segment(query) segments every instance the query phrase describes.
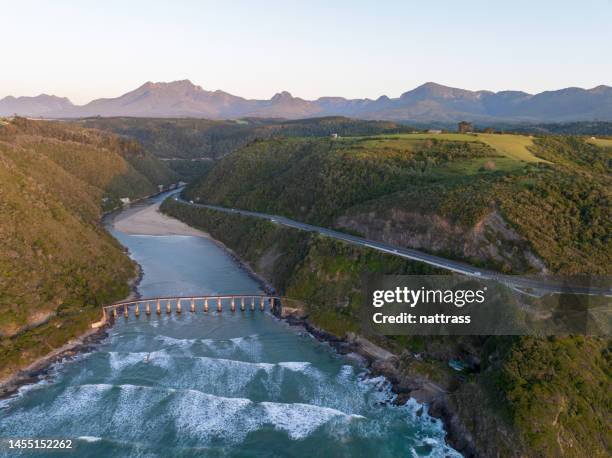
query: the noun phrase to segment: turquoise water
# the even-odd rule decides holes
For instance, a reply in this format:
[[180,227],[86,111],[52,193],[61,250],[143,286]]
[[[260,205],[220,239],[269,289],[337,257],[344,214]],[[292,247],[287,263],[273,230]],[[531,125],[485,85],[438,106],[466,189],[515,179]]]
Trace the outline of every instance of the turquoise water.
[[[73,451],[50,452],[21,452],[1,448],[1,456],[156,457],[234,456],[238,457],[367,456],[395,457],[432,456],[460,456],[444,444],[442,424],[425,414],[419,415],[416,402],[400,407],[390,405],[393,396],[383,378],[369,378],[363,367],[336,353],[326,345],[262,312],[198,312],[117,320],[106,339],[90,352],[55,366],[50,377],[34,385],[24,387],[17,396],[0,402],[0,438],[72,438]],[[143,297],[216,293],[258,293],[262,289],[239,265],[214,243],[201,237],[129,235],[114,233],[142,266],[144,274],[139,289]]]

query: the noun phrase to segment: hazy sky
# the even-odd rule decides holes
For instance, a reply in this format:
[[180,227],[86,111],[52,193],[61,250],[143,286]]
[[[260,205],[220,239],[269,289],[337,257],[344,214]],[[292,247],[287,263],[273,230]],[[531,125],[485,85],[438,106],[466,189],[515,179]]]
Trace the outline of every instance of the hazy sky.
[[531,92],[573,86],[588,87],[612,83],[612,0],[554,1],[388,1],[382,0],[360,1],[231,1],[110,1],[55,1],[0,0],[0,96],[51,94],[67,96],[77,104],[99,97],[115,97],[148,81],[169,81],[186,78],[210,90],[220,89],[249,98],[268,98],[282,89],[307,99],[328,95],[375,98],[383,94],[393,97],[428,81],[469,89],[517,89]]

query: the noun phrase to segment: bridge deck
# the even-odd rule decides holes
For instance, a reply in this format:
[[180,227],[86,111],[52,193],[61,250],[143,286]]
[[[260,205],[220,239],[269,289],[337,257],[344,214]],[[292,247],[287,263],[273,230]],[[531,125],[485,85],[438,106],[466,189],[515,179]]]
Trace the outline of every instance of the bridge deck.
[[118,316],[118,311],[122,311],[125,317],[129,317],[129,310],[133,307],[135,316],[139,316],[141,305],[144,309],[144,313],[148,315],[155,313],[161,315],[163,308],[167,314],[174,312],[181,314],[183,311],[183,305],[187,306],[190,312],[194,312],[199,308],[203,308],[204,312],[209,312],[209,305],[218,312],[222,312],[225,302],[229,301],[230,311],[235,312],[239,307],[240,311],[246,311],[249,307],[253,312],[257,307],[263,312],[267,306],[272,310],[280,306],[281,296],[261,294],[224,294],[222,295],[165,296],[161,297],[142,298],[126,301],[121,301],[103,307],[105,320],[109,313],[113,318]]

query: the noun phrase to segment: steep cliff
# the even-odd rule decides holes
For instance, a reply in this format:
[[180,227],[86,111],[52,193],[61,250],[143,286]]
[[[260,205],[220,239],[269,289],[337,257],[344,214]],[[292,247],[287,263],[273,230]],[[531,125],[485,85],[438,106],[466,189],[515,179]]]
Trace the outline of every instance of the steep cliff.
[[381,210],[340,216],[335,223],[335,227],[359,233],[370,239],[383,241],[392,245],[413,248],[445,255],[452,258],[470,260],[473,264],[494,265],[504,272],[523,272],[527,271],[546,272],[545,263],[533,253],[527,241],[508,225],[498,211],[494,210],[482,217],[472,225],[465,225],[434,213],[411,212],[401,208],[390,208]]

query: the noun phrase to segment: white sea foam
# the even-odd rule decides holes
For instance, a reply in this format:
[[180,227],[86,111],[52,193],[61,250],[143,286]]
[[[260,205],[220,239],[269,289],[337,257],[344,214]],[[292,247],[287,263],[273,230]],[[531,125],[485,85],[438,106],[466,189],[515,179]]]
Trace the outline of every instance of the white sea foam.
[[256,361],[262,359],[262,346],[257,334],[247,336],[227,339],[177,338],[165,335],[156,335],[154,339],[170,349],[179,349],[185,351],[195,350],[197,345],[201,345],[209,352],[214,355],[227,358],[234,357]]
[[357,415],[351,415],[334,409],[299,403],[284,403],[266,402],[256,403],[246,398],[232,398],[211,395],[194,390],[183,390],[173,400],[170,410],[180,434],[194,436],[208,443],[214,438],[220,438],[230,442],[241,442],[249,432],[259,429],[270,424],[274,429],[286,432],[293,439],[304,439],[324,424],[334,421],[350,421],[364,417]]
[[161,342],[165,345],[172,346],[176,346],[182,348],[189,348],[195,343],[203,339],[196,339],[176,338],[169,336],[157,334],[154,339]]
[[171,356],[164,350],[158,350],[160,351],[146,352],[108,352],[109,358],[109,363],[112,371],[115,375],[127,368],[143,363],[149,364],[168,369],[171,364]]
[[318,428],[334,419],[351,420],[365,417],[358,415],[350,415],[335,409],[300,403],[292,404],[288,404],[263,402],[259,405],[265,410],[264,423],[270,423],[277,429],[285,431],[293,439],[303,439],[311,434]]
[[[95,412],[98,434],[112,436],[119,440],[136,440],[147,430],[155,430],[171,420],[181,435],[195,438],[207,444],[214,439],[221,439],[227,442],[241,442],[249,432],[270,425],[275,429],[286,432],[292,439],[304,439],[326,423],[332,425],[336,422],[345,422],[364,418],[359,415],[351,415],[335,409],[300,403],[254,402],[246,398],[217,396],[191,389],[183,390],[125,384],[118,385],[106,384],[91,384],[69,387],[54,401],[52,413],[47,418],[39,417],[37,422],[43,429],[52,423],[83,427],[91,412]],[[81,434],[78,439],[90,442],[100,440],[100,435]],[[164,407],[163,413],[158,412],[155,416],[150,415],[152,411]],[[30,411],[28,420],[32,422],[34,412]]]
[[76,439],[79,440],[90,443],[98,442],[99,441],[103,439],[101,437],[93,436],[80,436]]
[[337,377],[337,380],[342,383],[347,381],[351,379],[354,375],[354,370],[353,366],[349,365],[343,365],[341,368],[340,372]]
[[196,438],[203,443],[210,443],[212,439],[218,438],[228,442],[241,442],[249,431],[253,429],[253,425],[249,423],[245,410],[254,403],[248,399],[242,398],[231,398],[211,395],[194,390],[185,390],[179,396],[175,396],[169,408],[179,435]]
[[[245,392],[247,385],[257,380],[260,385],[267,393],[271,400],[278,399],[281,394],[281,388],[286,379],[286,374],[302,374],[300,391],[305,402],[312,398],[318,400],[317,404],[325,404],[327,400],[332,400],[337,396],[335,387],[330,385],[325,375],[306,361],[291,361],[274,363],[242,361],[238,360],[205,356],[191,356],[169,353],[166,349],[150,352],[107,352],[111,372],[109,381],[119,379],[127,371],[136,367],[140,376],[147,377],[147,367],[162,368],[164,373],[155,372],[154,378],[163,386],[175,386],[181,388],[192,388],[205,387],[207,392],[235,396]],[[89,377],[83,376],[77,381],[86,382]]]
[[296,372],[305,372],[309,367],[310,369],[311,364],[310,362],[279,362],[278,365],[283,368]]
[[[187,441],[196,441],[203,446],[219,442],[226,444],[242,442],[250,432],[269,427],[285,433],[293,440],[303,440],[322,428],[329,434],[341,440],[348,435],[357,435],[361,437],[384,436],[402,416],[422,406],[412,402],[402,407],[380,406],[379,409],[389,409],[385,413],[378,411],[362,415],[366,410],[345,410],[308,403],[256,402],[243,397],[219,396],[193,389],[182,389],[126,384],[117,385],[101,383],[67,387],[50,405],[14,412],[0,430],[5,435],[15,432],[34,436],[61,424],[62,433],[75,435],[82,441],[100,440],[100,437],[111,437],[131,443],[156,434],[172,423],[179,435]],[[444,433],[441,424],[430,422],[427,413],[423,412],[421,421],[417,422],[416,441],[433,447],[430,456],[461,456],[444,444]],[[374,383],[362,381],[359,388],[372,390]],[[245,366],[259,367],[257,364],[236,362]],[[270,365],[276,372],[281,365]],[[339,397],[344,397],[346,393],[340,392]]]
[[42,388],[51,384],[49,377],[44,377],[35,382],[25,385],[19,387],[14,395],[8,398],[4,399],[0,399],[0,409],[7,407],[16,398],[24,397],[28,392]]

